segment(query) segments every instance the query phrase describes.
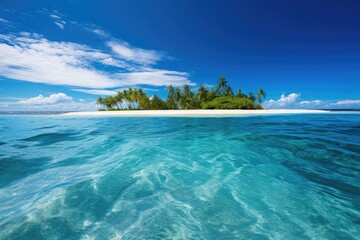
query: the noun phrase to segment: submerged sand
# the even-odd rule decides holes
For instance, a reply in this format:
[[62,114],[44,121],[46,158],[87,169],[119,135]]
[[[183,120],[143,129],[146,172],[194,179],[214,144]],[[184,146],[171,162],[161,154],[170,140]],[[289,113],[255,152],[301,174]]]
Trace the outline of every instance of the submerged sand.
[[330,111],[319,110],[285,109],[281,109],[277,110],[134,110],[112,111],[98,111],[76,112],[72,112],[63,114],[61,115],[68,116],[102,116],[107,117],[111,116],[116,117],[230,117],[245,116],[268,115],[291,114],[316,114],[327,113]]

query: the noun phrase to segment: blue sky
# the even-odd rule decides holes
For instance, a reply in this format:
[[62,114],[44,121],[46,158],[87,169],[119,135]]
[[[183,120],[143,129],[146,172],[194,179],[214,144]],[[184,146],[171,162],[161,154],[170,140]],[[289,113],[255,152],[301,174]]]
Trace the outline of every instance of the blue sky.
[[51,1],[18,1],[2,0],[0,6],[0,110],[95,110],[94,100],[100,95],[112,94],[116,90],[131,87],[143,87],[150,96],[156,94],[166,98],[165,86],[170,84],[177,85],[190,84],[195,90],[200,84],[215,85],[218,77],[224,75],[234,89],[241,88],[246,92],[256,92],[258,87],[264,88],[268,95],[264,105],[268,108],[360,108],[360,1],[297,1],[269,1],[265,0],[243,1],[169,1],[165,0],[149,1],[138,0],[118,1],[81,1],[73,0]]

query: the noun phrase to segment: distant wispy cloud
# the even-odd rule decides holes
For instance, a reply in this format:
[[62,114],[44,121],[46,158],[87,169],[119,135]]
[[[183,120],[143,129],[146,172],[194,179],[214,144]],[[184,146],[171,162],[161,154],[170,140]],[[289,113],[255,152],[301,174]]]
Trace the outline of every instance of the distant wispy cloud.
[[312,107],[312,108],[320,106],[325,103],[323,102],[325,101],[317,100],[313,100],[309,101],[301,101],[299,104],[300,106],[305,107]]
[[[72,24],[77,26],[85,30],[95,34],[101,37],[110,37],[110,34],[108,33],[100,27],[92,23],[81,23],[70,19],[65,15],[56,10],[49,10],[45,8],[42,9],[37,11],[37,12],[47,16],[51,18],[54,22],[54,24],[58,26],[60,29],[64,29],[66,24]],[[0,21],[1,23],[1,19],[0,17]]]
[[5,19],[1,18],[0,19],[0,23],[9,23],[9,21]]
[[111,36],[111,34],[106,31],[99,26],[95,24],[91,23],[81,23],[77,21],[71,20],[70,19],[67,23],[75,25],[83,29],[84,30],[94,34],[102,38],[107,38],[108,40]]
[[50,18],[51,17],[55,19],[61,19],[61,17],[57,15],[54,14],[50,14]]
[[[92,89],[101,89],[121,87],[141,85],[158,86],[163,86],[171,84],[175,86],[186,84],[194,84],[188,79],[189,74],[185,72],[174,71],[154,68],[148,66],[154,64],[162,58],[162,54],[156,51],[137,48],[133,47],[127,43],[111,42],[111,49],[118,53],[106,52],[92,48],[83,44],[59,41],[49,41],[41,35],[33,33],[22,32],[19,34],[0,35],[0,75],[12,79],[46,84],[71,86]],[[106,71],[102,68],[97,67],[99,64],[105,67],[111,68],[111,71]]]
[[185,72],[180,72],[176,71],[166,70],[151,68],[145,68],[140,71],[136,71],[125,73],[120,73],[115,75],[118,79],[122,79],[124,82],[128,82],[134,85],[148,85],[160,87],[161,86],[166,86],[170,85],[177,86],[181,86],[187,84],[191,86],[196,84],[188,80],[189,74]]
[[14,22],[8,20],[3,18],[0,18],[0,25],[2,29],[3,30],[8,29],[12,29],[13,31],[14,26]]
[[91,31],[96,34],[100,36],[107,37],[108,35],[106,32],[100,29],[92,29]]
[[337,101],[335,104],[335,105],[342,106],[356,105],[360,107],[360,100],[340,100],[342,101]]
[[147,50],[130,46],[130,44],[126,42],[116,41],[118,40],[107,41],[107,45],[111,48],[114,53],[116,53],[119,58],[136,63],[146,65],[152,65],[157,63],[157,62],[165,57],[165,53],[152,50]]
[[336,109],[343,108],[356,109],[360,109],[360,100],[313,100],[299,101],[301,94],[297,93],[292,93],[288,95],[282,94],[278,100],[274,100],[272,99],[264,102],[263,106],[267,109],[274,109],[289,108],[312,109]]
[[117,92],[113,90],[96,89],[70,89],[73,91],[81,92],[90,94],[99,95],[115,95]]
[[59,13],[59,12],[55,10],[51,11],[45,8],[42,8],[44,9],[37,11],[40,13],[48,16],[52,19],[54,20],[54,24],[59,27],[59,28],[63,30],[65,28],[65,24],[68,23],[63,19],[63,15]]
[[105,38],[111,37],[109,36],[111,35],[100,27],[94,24],[82,24],[73,21],[74,24],[78,25],[87,31],[88,31],[95,34],[95,35]]
[[65,21],[55,21],[54,24],[58,26],[60,29],[64,29],[64,27],[66,23]]

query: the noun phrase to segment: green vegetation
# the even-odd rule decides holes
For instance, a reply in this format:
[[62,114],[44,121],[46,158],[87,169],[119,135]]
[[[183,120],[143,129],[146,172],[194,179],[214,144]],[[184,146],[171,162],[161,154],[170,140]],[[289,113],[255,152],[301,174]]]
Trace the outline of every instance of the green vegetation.
[[266,96],[266,94],[262,88],[258,88],[256,97],[254,93],[244,94],[239,87],[235,95],[225,77],[220,77],[215,89],[207,89],[203,84],[199,87],[196,93],[191,90],[189,85],[185,85],[182,87],[174,87],[171,85],[167,87],[168,98],[165,101],[156,95],[154,94],[150,99],[143,90],[139,88],[130,88],[126,90],[120,91],[114,96],[103,97],[99,97],[96,102],[101,108],[100,111],[109,110],[161,110],[192,109],[262,109],[261,105],[262,101]]
[[247,98],[239,98],[228,96],[223,96],[215,98],[211,101],[207,102],[205,102],[200,106],[204,109],[262,109],[261,105],[257,104],[256,104],[251,100]]

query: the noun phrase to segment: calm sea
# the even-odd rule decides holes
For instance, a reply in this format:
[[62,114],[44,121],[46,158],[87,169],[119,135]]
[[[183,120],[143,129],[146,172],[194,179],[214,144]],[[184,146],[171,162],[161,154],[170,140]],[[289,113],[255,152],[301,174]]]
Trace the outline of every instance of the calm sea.
[[360,114],[295,115],[219,118],[92,118],[85,117],[0,115],[0,239],[359,239],[360,233]]

